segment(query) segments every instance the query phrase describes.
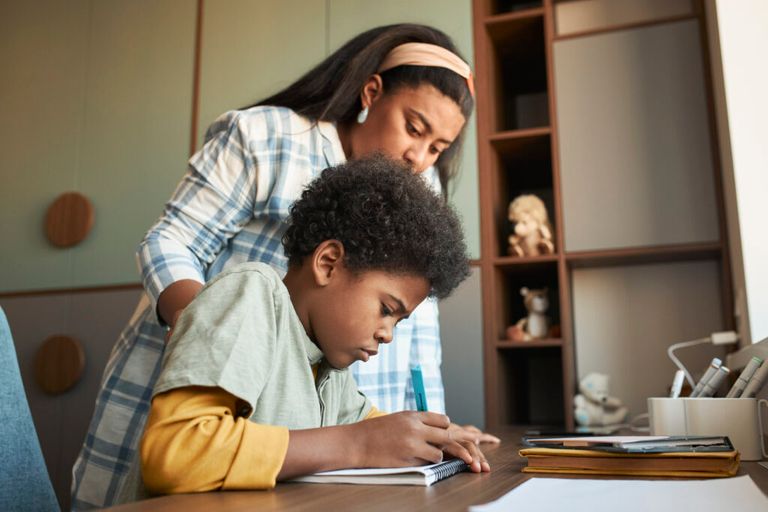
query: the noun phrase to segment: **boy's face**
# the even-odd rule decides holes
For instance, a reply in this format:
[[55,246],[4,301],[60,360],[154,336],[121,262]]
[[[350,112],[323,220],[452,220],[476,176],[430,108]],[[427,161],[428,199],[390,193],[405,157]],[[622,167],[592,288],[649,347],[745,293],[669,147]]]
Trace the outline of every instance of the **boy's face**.
[[311,337],[323,352],[326,359],[333,367],[341,369],[347,367],[357,360],[366,361],[378,352],[379,344],[391,342],[395,325],[410,314],[428,295],[429,284],[426,278],[409,275],[401,275],[380,271],[368,271],[354,275],[342,264],[334,269],[335,275],[314,299],[310,313]]

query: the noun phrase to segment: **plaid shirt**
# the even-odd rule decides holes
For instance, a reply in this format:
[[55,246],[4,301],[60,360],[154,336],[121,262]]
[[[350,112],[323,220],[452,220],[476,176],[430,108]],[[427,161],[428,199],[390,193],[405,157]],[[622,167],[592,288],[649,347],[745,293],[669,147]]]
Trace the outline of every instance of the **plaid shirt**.
[[[299,197],[304,187],[325,168],[344,162],[344,154],[335,127],[329,123],[314,124],[286,108],[260,107],[224,114],[209,128],[203,148],[190,159],[188,170],[160,218],[141,243],[137,255],[146,293],[127,327],[122,332],[107,363],[87,436],[73,470],[73,510],[110,506],[118,496],[130,464],[137,462],[137,449],[150,406],[153,385],[159,375],[164,347],[165,330],[154,313],[158,296],[166,287],[182,278],[205,282],[229,266],[248,261],[262,261],[284,273],[288,267],[281,243],[290,206]],[[380,346],[380,353],[365,364],[355,363],[351,369],[361,389],[380,410],[393,411],[417,408],[410,383],[410,366],[420,364],[423,370],[429,406],[432,411],[444,412],[444,396],[440,371],[441,353],[436,301],[428,299],[396,327],[395,342]],[[434,188],[440,188],[433,168],[423,174]]]

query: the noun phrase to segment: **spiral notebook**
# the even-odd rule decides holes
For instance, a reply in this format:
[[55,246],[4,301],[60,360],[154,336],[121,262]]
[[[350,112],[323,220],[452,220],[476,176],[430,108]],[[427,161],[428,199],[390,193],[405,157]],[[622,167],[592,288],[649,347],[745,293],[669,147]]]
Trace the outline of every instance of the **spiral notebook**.
[[294,482],[355,484],[376,485],[404,485],[429,486],[436,482],[467,470],[468,466],[463,460],[453,459],[439,463],[422,466],[395,468],[377,468],[340,470],[317,473],[293,479]]

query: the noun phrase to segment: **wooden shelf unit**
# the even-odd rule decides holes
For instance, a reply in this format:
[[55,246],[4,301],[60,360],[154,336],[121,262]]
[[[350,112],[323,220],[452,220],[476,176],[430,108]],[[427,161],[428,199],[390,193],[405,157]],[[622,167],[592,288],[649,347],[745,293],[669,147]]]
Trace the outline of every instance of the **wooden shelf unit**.
[[[481,243],[479,266],[481,271],[483,307],[486,429],[509,425],[548,425],[574,428],[573,399],[576,389],[576,378],[571,273],[576,268],[636,265],[681,261],[712,260],[720,262],[725,323],[732,326],[730,276],[716,140],[712,135],[716,192],[719,207],[720,241],[569,252],[564,251],[563,217],[554,77],[553,43],[564,38],[555,35],[555,1],[473,0],[477,109]],[[507,256],[506,239],[509,233],[506,210],[509,202],[520,193],[534,193],[545,201],[554,230],[556,253],[547,256],[518,258]],[[504,330],[526,314],[519,291],[520,286],[532,288],[548,286],[550,323],[560,326],[559,337],[523,343],[509,341]],[[700,30],[706,30],[702,6],[694,0],[694,15],[659,20],[663,23],[686,19],[698,19]],[[714,126],[711,85],[707,83],[710,123]],[[645,26],[653,23],[640,23],[613,27],[617,30]],[[586,31],[572,37],[583,37]]]

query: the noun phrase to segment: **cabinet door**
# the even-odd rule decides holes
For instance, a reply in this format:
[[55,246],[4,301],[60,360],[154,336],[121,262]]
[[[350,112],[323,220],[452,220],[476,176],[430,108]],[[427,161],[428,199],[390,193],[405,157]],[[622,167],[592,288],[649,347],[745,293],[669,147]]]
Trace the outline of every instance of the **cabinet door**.
[[327,55],[326,0],[217,0],[204,2],[200,81],[200,99],[197,138],[199,147],[208,125],[223,112],[252,104],[285,87],[316,65]]
[[[0,291],[96,285],[139,281],[133,253],[144,232],[161,212],[163,204],[183,172],[188,150],[195,11],[195,0],[127,1],[75,1],[37,0],[33,2],[4,2],[0,8],[0,60],[10,72],[0,82],[0,110],[9,117],[0,130],[0,152],[3,156],[0,237],[4,242],[0,257]],[[59,193],[75,189],[89,197],[95,208],[95,225],[90,234],[80,245],[64,250],[51,247],[43,236],[43,220],[47,207]]]
[[95,227],[86,241],[72,250],[72,286],[82,286],[134,282],[139,280],[134,254],[138,243],[157,218],[185,170],[188,155],[192,96],[191,81],[193,66],[196,0],[128,1],[91,1],[87,81],[83,91],[84,111],[75,124],[82,130],[82,153],[76,187],[93,200],[96,212]]
[[41,287],[66,286],[69,280],[69,261],[47,244],[44,234],[43,224],[46,208],[59,193],[72,188],[77,169],[81,139],[80,124],[87,63],[82,57],[88,53],[88,0],[65,2],[50,0],[33,2],[0,2],[0,64],[4,70],[0,82],[0,110],[4,119],[0,126],[0,229],[0,290],[5,291]]
[[719,238],[710,135],[699,31],[696,20],[692,20],[565,40],[555,43],[555,74],[560,154],[565,244],[567,251],[575,251],[715,241]]

